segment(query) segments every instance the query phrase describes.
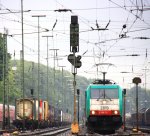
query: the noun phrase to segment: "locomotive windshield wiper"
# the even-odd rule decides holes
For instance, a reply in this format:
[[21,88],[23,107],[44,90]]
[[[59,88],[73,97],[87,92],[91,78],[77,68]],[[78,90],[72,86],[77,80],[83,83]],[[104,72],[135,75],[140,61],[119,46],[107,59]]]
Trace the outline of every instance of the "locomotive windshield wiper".
[[99,98],[98,96],[97,101],[99,101],[99,99],[104,99],[104,94],[102,92],[100,96],[99,94]]
[[108,100],[112,101],[112,99],[106,95],[105,94],[105,98],[110,99]]
[[97,98],[97,101],[99,101],[99,99],[104,98],[104,94],[102,94],[98,97],[100,98]]
[[105,88],[104,91],[104,98],[108,98],[111,102],[112,101],[110,97],[108,97],[105,91]]
[[98,100],[104,98],[104,95],[100,96],[98,99],[97,97],[97,101],[100,101]]

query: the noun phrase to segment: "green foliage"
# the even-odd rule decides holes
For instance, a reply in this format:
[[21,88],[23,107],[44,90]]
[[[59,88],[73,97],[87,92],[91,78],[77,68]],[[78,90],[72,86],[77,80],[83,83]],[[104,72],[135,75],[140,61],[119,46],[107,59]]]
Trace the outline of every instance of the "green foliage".
[[[40,95],[40,99],[47,100],[47,97],[49,102],[49,103],[54,106],[54,98],[55,100],[55,105],[62,108],[62,107],[66,109],[66,111],[70,112],[73,111],[73,91],[70,89],[73,88],[73,75],[69,72],[64,70],[63,73],[63,78],[62,75],[62,71],[56,69],[55,72],[55,84],[54,81],[54,69],[49,67],[48,72],[48,76],[49,78],[48,83],[49,91],[47,96],[47,67],[44,65],[40,65],[40,78],[39,80],[40,84],[39,93]],[[33,97],[38,98],[38,66],[36,63],[25,61],[24,64],[24,79],[25,93],[25,97]],[[11,61],[10,66],[11,67],[12,67],[16,66],[18,70],[9,72],[10,80],[11,84],[10,91],[10,96],[13,104],[15,98],[21,98],[22,96],[22,70],[21,61],[17,60],[19,61]],[[80,89],[80,103],[81,109],[85,110],[84,109],[85,100],[84,99],[85,95],[85,91],[89,83],[89,81],[84,77],[77,76],[77,89]],[[34,90],[33,95],[31,93],[31,89],[33,89]],[[85,111],[82,111],[81,115],[83,115]],[[71,83],[67,80],[72,80]],[[72,84],[71,87],[69,84]]]

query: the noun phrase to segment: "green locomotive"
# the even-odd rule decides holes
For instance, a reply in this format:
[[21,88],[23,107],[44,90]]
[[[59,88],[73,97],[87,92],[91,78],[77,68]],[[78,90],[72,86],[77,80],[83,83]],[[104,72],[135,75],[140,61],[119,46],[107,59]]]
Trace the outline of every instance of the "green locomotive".
[[120,86],[116,84],[111,82],[110,80],[104,80],[106,79],[102,80],[97,80],[88,86],[88,87],[85,94],[86,119],[86,123],[88,131],[99,132],[103,132],[101,133],[108,132],[113,133],[122,126],[123,122],[122,123],[123,113],[123,91]]

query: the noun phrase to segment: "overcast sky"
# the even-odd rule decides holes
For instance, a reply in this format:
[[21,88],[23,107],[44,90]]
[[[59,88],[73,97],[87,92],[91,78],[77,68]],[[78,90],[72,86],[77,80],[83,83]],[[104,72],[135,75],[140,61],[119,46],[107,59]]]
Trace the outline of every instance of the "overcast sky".
[[[38,38],[37,29],[38,19],[31,16],[36,15],[46,15],[46,17],[41,17],[39,22],[40,24],[40,62],[46,65],[47,52],[46,39],[41,36],[48,35],[53,35],[53,38],[49,38],[49,49],[59,49],[58,52],[58,65],[55,66],[59,69],[62,69],[57,66],[66,66],[64,69],[71,72],[72,67],[71,66],[67,59],[67,55],[71,54],[70,49],[70,31],[71,15],[78,15],[79,29],[79,51],[76,55],[82,55],[82,67],[78,70],[78,74],[90,78],[102,78],[101,72],[107,72],[106,77],[115,81],[125,87],[131,87],[132,79],[136,76],[140,76],[142,80],[141,86],[145,87],[145,68],[147,73],[146,80],[147,88],[150,88],[150,61],[149,57],[150,45],[150,4],[149,0],[23,0],[24,16],[24,35],[25,55],[25,59],[31,61],[38,62]],[[21,0],[0,0],[0,32],[4,34],[4,28],[8,29],[8,50],[12,55],[12,59],[14,59],[13,54],[15,50],[15,59],[20,59],[20,50],[22,49],[21,40],[21,15],[20,11],[21,7]],[[54,52],[49,50],[49,66],[52,67],[54,66],[53,56]],[[60,9],[67,9],[72,10],[67,12],[57,12]],[[106,28],[107,25],[107,30],[95,30],[98,28]],[[50,32],[43,32],[48,29]],[[103,64],[113,64],[111,65],[101,65]],[[53,27],[56,22],[55,28]],[[97,74],[97,68],[99,72]],[[101,64],[97,67],[95,66]]]

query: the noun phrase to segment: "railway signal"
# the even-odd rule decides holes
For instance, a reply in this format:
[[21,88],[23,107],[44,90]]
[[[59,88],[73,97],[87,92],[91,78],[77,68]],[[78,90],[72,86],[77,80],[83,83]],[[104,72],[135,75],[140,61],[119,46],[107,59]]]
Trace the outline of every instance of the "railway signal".
[[77,56],[76,58],[75,53],[78,52],[79,52],[79,30],[78,17],[76,16],[71,16],[70,32],[70,52],[73,52],[73,54],[70,54],[68,57],[68,61],[74,66],[73,70],[74,69],[72,73],[74,77],[73,85],[74,89],[74,117],[72,125],[71,123],[71,128],[72,134],[78,134],[79,130],[79,125],[77,121],[76,120],[76,93],[75,95],[76,89],[76,77],[77,71],[76,73],[76,68],[80,68],[82,63],[81,64],[80,58],[81,60],[81,56]]
[[[80,68],[82,66],[82,62],[79,60],[81,60],[81,56],[79,54],[77,57],[73,54],[69,54],[68,57],[68,61],[76,68]],[[74,62],[75,62],[75,63],[74,64]]]
[[75,52],[73,53],[78,52],[79,52],[79,27],[78,20],[78,16],[71,16],[70,32],[70,52]]
[[75,67],[78,68],[80,68],[82,64],[83,63],[79,60],[81,60],[81,56],[79,55],[78,54],[76,61]]

